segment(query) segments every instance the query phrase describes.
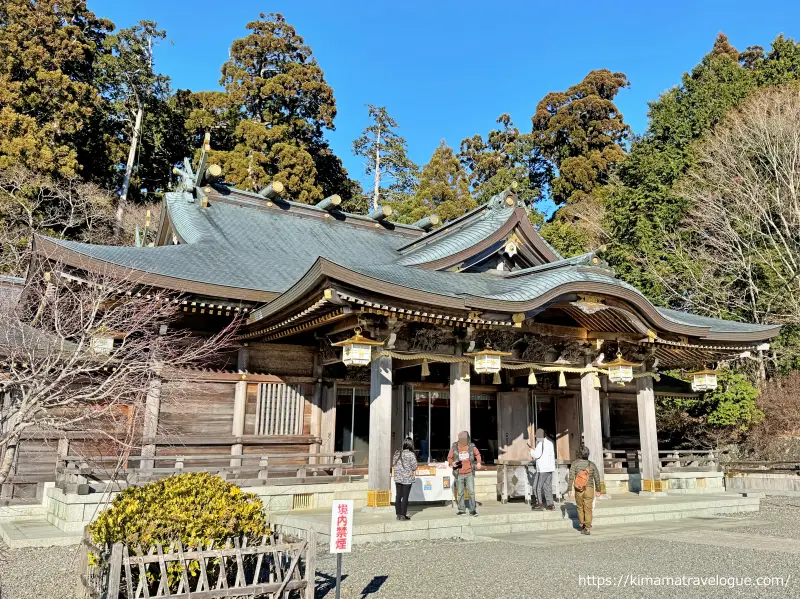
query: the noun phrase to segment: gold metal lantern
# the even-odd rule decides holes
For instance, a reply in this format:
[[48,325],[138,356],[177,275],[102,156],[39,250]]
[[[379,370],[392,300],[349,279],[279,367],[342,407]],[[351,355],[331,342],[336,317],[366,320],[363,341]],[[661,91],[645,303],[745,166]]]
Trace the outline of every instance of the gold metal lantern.
[[473,357],[474,369],[477,374],[496,374],[500,372],[503,357],[511,356],[513,353],[494,350],[487,344],[486,348],[478,352],[466,353],[465,356]]
[[702,369],[702,370],[690,373],[689,373],[692,377],[692,390],[699,392],[713,390],[717,388],[717,373],[715,370],[707,369]]
[[346,366],[363,366],[368,365],[371,361],[372,346],[383,346],[382,342],[372,340],[361,335],[362,329],[359,327],[355,327],[353,336],[343,341],[330,344],[334,347],[343,347],[342,360]]
[[604,366],[608,371],[608,378],[610,382],[617,384],[622,385],[633,380],[633,367],[641,365],[636,363],[627,361],[622,358],[622,353],[618,351],[616,359],[611,362],[605,364]]

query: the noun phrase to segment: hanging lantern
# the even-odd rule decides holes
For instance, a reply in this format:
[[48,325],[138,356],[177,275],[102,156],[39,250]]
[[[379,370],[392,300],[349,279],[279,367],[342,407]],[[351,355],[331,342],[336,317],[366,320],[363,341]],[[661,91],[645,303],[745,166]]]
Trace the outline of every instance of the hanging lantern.
[[478,352],[467,353],[463,355],[469,356],[474,358],[474,369],[477,374],[494,374],[499,373],[501,366],[503,356],[511,356],[513,353],[494,350],[487,344],[486,348]]
[[373,341],[361,335],[362,329],[359,327],[355,327],[353,336],[346,340],[330,344],[334,347],[343,347],[342,361],[347,366],[363,366],[368,365],[371,361],[371,352],[373,346],[382,346],[383,342]]
[[689,373],[692,377],[692,390],[699,392],[713,390],[717,388],[717,375],[716,370],[704,369],[696,372]]
[[623,359],[621,352],[618,352],[616,359],[611,362],[604,364],[604,366],[608,371],[608,379],[613,383],[622,385],[633,380],[633,367],[641,365],[636,363],[630,362]]

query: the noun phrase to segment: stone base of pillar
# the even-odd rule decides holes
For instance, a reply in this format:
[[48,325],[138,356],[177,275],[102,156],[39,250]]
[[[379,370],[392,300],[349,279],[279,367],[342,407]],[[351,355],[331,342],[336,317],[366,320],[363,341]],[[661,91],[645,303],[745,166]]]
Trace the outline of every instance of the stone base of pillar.
[[391,490],[368,490],[367,495],[367,508],[376,508],[389,507],[391,504]]
[[642,479],[642,491],[650,493],[660,493],[665,491],[662,480],[654,480]]

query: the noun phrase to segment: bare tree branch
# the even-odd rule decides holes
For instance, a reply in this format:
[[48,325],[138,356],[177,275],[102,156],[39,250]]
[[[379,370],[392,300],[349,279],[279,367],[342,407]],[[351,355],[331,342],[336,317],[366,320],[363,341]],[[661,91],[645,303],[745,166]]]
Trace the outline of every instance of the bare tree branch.
[[0,314],[0,388],[6,403],[0,413],[0,449],[5,454],[0,467],[0,484],[7,478],[20,439],[28,429],[58,432],[70,430],[94,431],[132,445],[130,431],[139,429],[137,420],[142,418],[150,382],[168,368],[172,383],[188,368],[206,365],[230,346],[237,321],[205,339],[194,336],[188,331],[172,328],[179,310],[174,294],[98,274],[72,276],[59,265],[46,263],[33,273],[19,303],[5,307]]

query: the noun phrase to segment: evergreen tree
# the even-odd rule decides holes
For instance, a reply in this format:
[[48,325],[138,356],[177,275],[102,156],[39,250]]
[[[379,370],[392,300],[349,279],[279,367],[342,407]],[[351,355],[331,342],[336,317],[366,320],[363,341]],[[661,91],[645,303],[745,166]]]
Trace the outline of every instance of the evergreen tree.
[[283,182],[292,200],[312,203],[329,194],[338,193],[344,197],[353,190],[352,183],[345,189],[334,189],[330,187],[350,180],[340,161],[331,158],[331,152],[323,136],[325,130],[332,130],[336,109],[332,88],[325,81],[323,72],[312,56],[312,51],[281,14],[261,14],[259,20],[248,23],[247,28],[252,33],[232,43],[229,60],[223,65],[221,83],[226,89],[225,103],[219,103],[219,96],[206,96],[199,99],[187,125],[190,131],[196,131],[210,120],[227,129],[231,109],[237,120],[232,142],[225,137],[225,145],[232,146],[213,157],[221,163],[228,181],[244,189],[258,190],[273,180]]
[[663,242],[664,235],[673,232],[686,214],[689,207],[684,199],[673,191],[673,185],[694,163],[693,144],[721,120],[727,111],[740,104],[755,86],[755,72],[739,63],[726,37],[720,33],[711,52],[689,73],[684,74],[681,84],[664,93],[658,100],[650,104],[648,129],[644,136],[635,140],[627,159],[619,169],[620,185],[610,194],[606,214],[606,225],[609,235],[608,259],[620,276],[643,291],[654,301],[663,303],[663,292],[659,276],[652,270],[660,268],[671,270],[676,267]]
[[407,156],[407,141],[395,131],[399,126],[383,106],[366,105],[371,123],[353,143],[353,154],[365,159],[365,174],[374,176],[374,183],[370,209],[376,209],[380,204],[381,198],[395,203],[407,201],[416,184],[418,166]]
[[423,167],[418,185],[414,194],[406,200],[391,204],[396,209],[398,222],[411,223],[432,214],[438,215],[443,222],[460,216],[478,205],[470,193],[468,175],[450,147],[443,140],[435,150],[429,162]]
[[[501,114],[496,121],[501,128],[489,131],[485,139],[480,135],[475,135],[462,141],[458,157],[469,174],[471,188],[479,204],[485,203],[493,196],[515,183],[518,196],[530,207],[540,199],[548,166],[535,144],[531,134],[522,134],[512,121],[509,114]],[[537,223],[541,222],[541,216],[532,212],[532,220]]]
[[532,119],[533,131],[538,147],[555,168],[549,172],[558,174],[550,179],[550,198],[558,205],[577,203],[585,199],[597,188],[607,184],[611,173],[615,166],[624,160],[625,154],[621,146],[630,131],[613,101],[620,89],[629,85],[625,75],[603,69],[590,72],[583,81],[564,92],[550,92],[538,103],[536,112]]
[[101,125],[102,101],[94,84],[95,70],[104,39],[113,26],[109,21],[97,18],[87,7],[84,0],[4,0],[0,5],[0,168],[18,164],[43,173],[71,176],[79,172],[86,178],[93,178],[94,163],[82,159],[82,148],[93,147],[92,141],[103,137],[103,131],[95,129]]
[[542,228],[542,235],[564,255],[578,254],[599,246],[606,240],[601,224],[613,170],[626,159],[622,146],[630,130],[613,101],[620,89],[629,85],[625,74],[602,69],[590,72],[583,81],[563,92],[550,92],[538,103],[536,113],[532,118],[533,136],[540,151],[550,162],[551,167],[548,171],[550,198],[559,208],[549,223]]

